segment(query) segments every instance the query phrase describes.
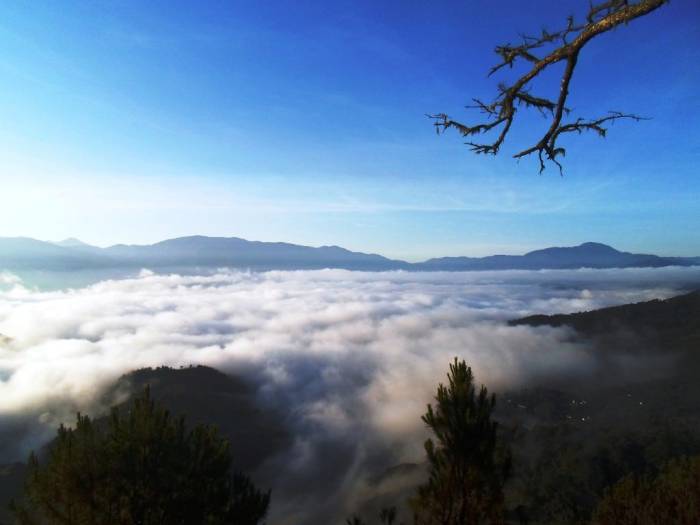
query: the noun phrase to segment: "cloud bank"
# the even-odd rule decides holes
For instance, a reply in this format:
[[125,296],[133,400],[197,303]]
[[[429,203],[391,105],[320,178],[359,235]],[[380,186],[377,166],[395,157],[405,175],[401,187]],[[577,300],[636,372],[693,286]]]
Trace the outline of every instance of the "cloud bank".
[[50,436],[58,422],[73,420],[73,409],[90,410],[105,386],[127,371],[146,366],[204,364],[249,378],[258,388],[261,402],[284,408],[297,440],[283,458],[272,458],[259,474],[274,479],[275,513],[297,522],[305,518],[293,514],[321,476],[328,480],[315,505],[321,511],[349,503],[351,482],[372,465],[380,467],[420,457],[421,414],[454,355],[465,359],[474,369],[478,381],[494,389],[510,388],[542,376],[586,371],[596,365],[584,345],[571,341],[565,329],[509,327],[503,321],[534,313],[572,312],[672,295],[700,279],[699,268],[667,268],[661,269],[436,273],[369,273],[338,270],[254,273],[222,271],[207,276],[159,275],[144,270],[137,278],[104,281],[84,288],[55,291],[32,291],[11,275],[2,274],[0,305],[0,407],[0,455],[15,460]]

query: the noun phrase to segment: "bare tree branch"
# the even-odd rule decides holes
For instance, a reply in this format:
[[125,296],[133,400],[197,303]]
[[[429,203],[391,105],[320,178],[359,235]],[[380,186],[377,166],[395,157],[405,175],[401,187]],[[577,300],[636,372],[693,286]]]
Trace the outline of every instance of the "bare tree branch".
[[[552,119],[545,133],[535,144],[512,155],[518,159],[537,153],[540,164],[540,174],[545,168],[545,161],[552,161],[562,173],[562,166],[556,157],[565,155],[565,150],[557,145],[557,139],[563,134],[571,132],[595,131],[604,138],[606,130],[604,124],[622,119],[643,120],[639,115],[610,111],[607,116],[593,120],[579,118],[569,123],[562,123],[564,116],[570,113],[566,106],[570,85],[580,52],[592,39],[614,28],[650,13],[670,0],[610,0],[590,6],[585,23],[576,24],[573,16],[568,17],[566,28],[555,32],[542,31],[539,36],[522,36],[522,43],[518,45],[508,44],[496,47],[495,51],[502,60],[489,71],[489,76],[505,67],[511,68],[517,63],[530,64],[530,69],[510,85],[499,84],[497,97],[490,104],[474,98],[475,105],[467,107],[479,109],[489,121],[467,126],[442,113],[427,116],[433,119],[438,134],[454,127],[464,138],[479,135],[500,127],[500,133],[492,143],[466,142],[475,153],[496,155],[507,137],[520,106],[532,107]],[[529,88],[531,82],[546,69],[560,62],[564,62],[558,98],[554,100],[532,95]],[[536,54],[548,46],[557,46],[541,58]]]

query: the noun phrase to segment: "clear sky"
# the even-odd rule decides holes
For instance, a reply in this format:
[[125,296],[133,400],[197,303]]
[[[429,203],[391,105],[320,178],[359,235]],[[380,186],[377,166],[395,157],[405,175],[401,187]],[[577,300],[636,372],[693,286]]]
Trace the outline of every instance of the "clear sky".
[[[625,250],[700,256],[700,1],[676,0],[654,13],[593,41],[584,51],[573,81],[570,104],[581,116],[595,117],[610,109],[640,113],[652,121],[615,124],[605,141],[592,136],[568,140],[565,176],[552,169],[539,176],[535,161],[515,162],[507,155],[535,140],[547,124],[536,113],[521,122],[498,158],[474,156],[454,133],[438,137],[424,113],[445,112],[468,121],[479,117],[462,109],[474,97],[489,98],[502,77],[485,77],[495,58],[493,47],[544,27],[558,28],[569,13],[584,13],[588,0],[330,1],[125,1],[25,2],[7,0],[0,3],[0,235],[57,240],[71,235],[96,244],[145,243],[188,234],[220,235],[318,245],[332,244],[414,260],[440,255],[519,253],[539,247],[601,241]],[[556,79],[541,86],[546,94],[558,88]]]

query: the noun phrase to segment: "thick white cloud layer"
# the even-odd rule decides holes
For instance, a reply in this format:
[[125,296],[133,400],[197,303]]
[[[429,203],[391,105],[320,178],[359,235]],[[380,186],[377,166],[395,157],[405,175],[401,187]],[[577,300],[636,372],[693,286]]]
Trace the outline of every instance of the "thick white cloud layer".
[[[584,345],[570,342],[564,329],[509,327],[502,321],[533,313],[572,312],[672,295],[680,288],[700,281],[700,269],[669,268],[654,270],[613,270],[474,272],[460,273],[353,272],[338,270],[254,273],[224,271],[206,276],[158,275],[145,271],[137,278],[105,281],[84,288],[45,292],[28,289],[9,274],[1,274],[0,315],[0,395],[0,416],[6,421],[31,413],[48,432],[62,419],[72,420],[69,412],[58,407],[89,408],[104,386],[126,372],[144,366],[204,364],[255,379],[262,401],[288,406],[298,417],[299,435],[292,458],[299,469],[314,456],[315,430],[329,436],[361,435],[347,464],[348,476],[363,460],[359,451],[377,441],[393,443],[397,461],[414,455],[421,442],[406,438],[422,431],[419,417],[454,355],[462,357],[473,367],[478,380],[494,388],[512,386],[537,376],[586,369],[593,365]],[[42,435],[25,443],[33,447]]]

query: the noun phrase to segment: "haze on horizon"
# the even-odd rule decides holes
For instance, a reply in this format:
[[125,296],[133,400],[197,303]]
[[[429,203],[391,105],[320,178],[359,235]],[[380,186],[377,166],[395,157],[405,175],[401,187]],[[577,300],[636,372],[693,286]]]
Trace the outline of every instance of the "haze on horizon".
[[[14,0],[0,5],[0,114],[5,124],[0,131],[2,202],[0,235],[57,240],[74,236],[92,244],[145,243],[194,234],[341,247],[414,261],[436,256],[523,253],[533,249],[598,241],[626,251],[683,256],[700,255],[700,179],[697,175],[700,66],[700,6],[692,0],[673,1],[657,13],[597,39],[582,57],[572,85],[572,105],[583,115],[597,115],[601,108],[631,111],[653,119],[638,123],[617,123],[604,141],[589,135],[569,141],[564,178],[551,171],[538,177],[536,162],[473,156],[456,136],[437,137],[424,113],[444,111],[461,117],[470,97],[491,94],[497,81],[485,77],[495,58],[492,47],[536,26],[557,25],[567,14],[585,9],[585,3],[568,0],[547,11],[513,1],[441,2],[429,5],[360,1],[273,7],[241,2],[190,4],[171,10],[169,2],[28,5]],[[513,142],[544,121],[532,114],[514,131]]]

